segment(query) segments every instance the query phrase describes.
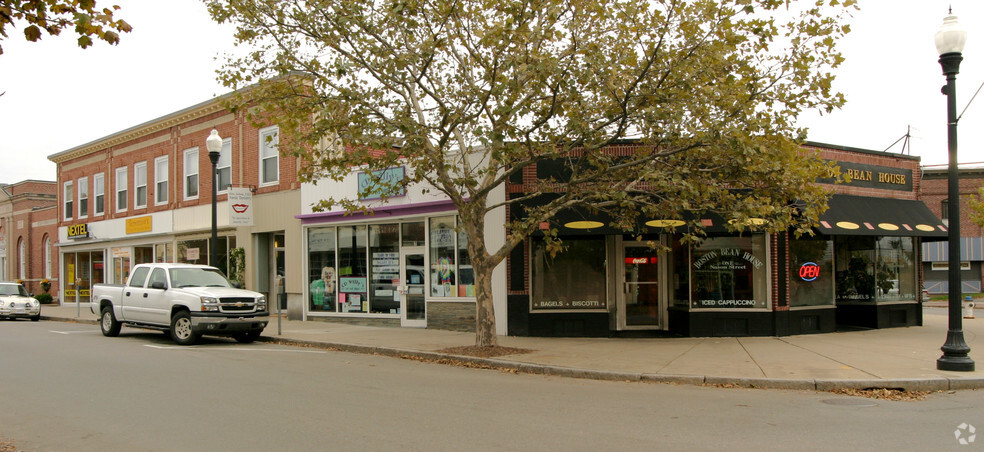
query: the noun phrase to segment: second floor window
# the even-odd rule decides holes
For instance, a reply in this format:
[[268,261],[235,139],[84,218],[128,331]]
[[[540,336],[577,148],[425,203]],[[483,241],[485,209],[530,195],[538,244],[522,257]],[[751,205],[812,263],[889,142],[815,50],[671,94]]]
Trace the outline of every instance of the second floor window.
[[184,151],[184,199],[194,199],[198,197],[199,189],[199,169],[198,148],[194,148]]
[[127,203],[128,199],[128,172],[126,167],[116,168],[116,181],[115,185],[116,189],[116,211],[119,212],[126,211],[128,207]]
[[279,128],[276,126],[260,129],[259,135],[260,173],[260,185],[276,184],[279,180]]
[[146,162],[141,162],[134,165],[134,172],[135,204],[134,208],[145,208],[147,205],[147,166]]
[[231,151],[231,138],[225,138],[223,143],[219,158],[216,166],[217,176],[217,192],[223,192],[227,191],[231,184]]
[[155,204],[159,205],[168,203],[169,178],[168,169],[168,157],[166,156],[155,158]]
[[105,211],[105,187],[104,174],[100,173],[94,176],[94,215],[102,215]]
[[63,197],[64,207],[64,214],[63,218],[66,220],[69,220],[73,218],[74,206],[74,199],[73,182],[69,181],[64,183]]
[[78,180],[79,218],[86,218],[88,215],[88,190],[88,177],[83,177]]

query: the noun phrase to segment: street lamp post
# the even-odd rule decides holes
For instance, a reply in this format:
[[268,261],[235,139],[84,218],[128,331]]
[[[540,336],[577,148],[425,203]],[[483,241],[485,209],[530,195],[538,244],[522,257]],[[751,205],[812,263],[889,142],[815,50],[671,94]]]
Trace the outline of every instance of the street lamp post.
[[966,39],[966,31],[952,12],[944,18],[943,24],[935,36],[935,44],[940,55],[939,62],[946,77],[946,84],[941,91],[947,96],[947,123],[949,160],[948,173],[948,274],[949,278],[948,303],[948,330],[945,344],[941,348],[944,355],[937,360],[937,369],[952,371],[975,371],[975,363],[968,355],[970,348],[965,341],[962,329],[961,298],[960,251],[960,221],[959,180],[957,150],[957,125],[955,80],[962,58],[962,52]]
[[216,168],[223,142],[217,131],[214,128],[206,140],[206,146],[211,164],[212,193],[211,202],[211,234],[209,248],[209,265],[216,266],[216,260],[218,243],[217,226],[217,180]]

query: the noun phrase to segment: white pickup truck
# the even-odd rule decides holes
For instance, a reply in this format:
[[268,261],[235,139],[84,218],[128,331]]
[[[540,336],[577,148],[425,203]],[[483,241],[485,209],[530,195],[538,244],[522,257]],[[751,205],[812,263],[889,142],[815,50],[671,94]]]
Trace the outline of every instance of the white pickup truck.
[[177,344],[192,345],[203,335],[231,336],[240,342],[252,342],[259,336],[270,320],[265,296],[259,293],[234,287],[217,268],[203,265],[158,263],[134,265],[126,285],[98,284],[93,286],[90,307],[93,313],[98,314],[103,335],[113,337],[118,335],[123,325],[164,330]]

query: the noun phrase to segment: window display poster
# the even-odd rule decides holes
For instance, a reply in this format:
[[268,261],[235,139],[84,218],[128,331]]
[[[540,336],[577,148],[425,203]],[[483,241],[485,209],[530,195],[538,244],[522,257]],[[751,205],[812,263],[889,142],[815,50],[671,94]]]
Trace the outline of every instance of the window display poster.
[[359,293],[363,293],[368,291],[367,281],[365,277],[341,277],[339,280],[339,291],[345,293],[351,293],[355,292]]

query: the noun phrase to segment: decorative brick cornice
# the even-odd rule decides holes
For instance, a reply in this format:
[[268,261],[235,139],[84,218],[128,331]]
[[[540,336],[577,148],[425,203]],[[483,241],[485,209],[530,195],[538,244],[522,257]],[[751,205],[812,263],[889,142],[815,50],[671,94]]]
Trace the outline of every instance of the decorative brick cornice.
[[93,141],[62,152],[50,155],[48,159],[57,164],[63,163],[92,154],[96,152],[165,130],[178,125],[202,118],[220,111],[225,111],[224,101],[230,94],[217,97],[182,110],[152,120]]

